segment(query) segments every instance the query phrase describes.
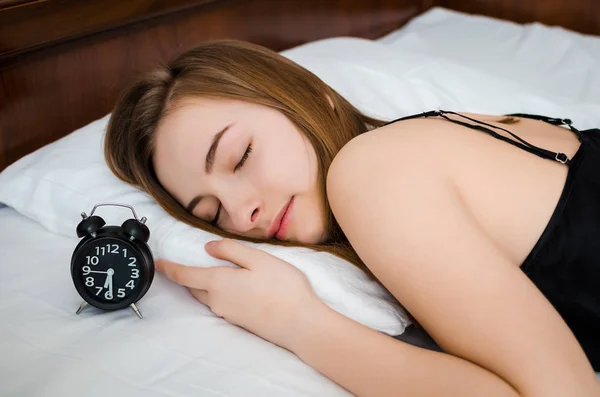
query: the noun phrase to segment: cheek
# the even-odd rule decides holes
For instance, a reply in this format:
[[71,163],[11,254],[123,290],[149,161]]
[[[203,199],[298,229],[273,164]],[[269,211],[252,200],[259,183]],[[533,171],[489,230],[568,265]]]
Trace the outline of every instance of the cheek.
[[269,185],[270,190],[293,189],[298,193],[308,189],[315,184],[315,174],[314,170],[315,166],[311,164],[310,158],[303,147],[295,147],[294,150],[290,149],[282,149],[278,147],[274,147],[270,152],[268,156],[262,156],[257,165],[259,169],[257,174],[261,175],[260,180],[261,183]]

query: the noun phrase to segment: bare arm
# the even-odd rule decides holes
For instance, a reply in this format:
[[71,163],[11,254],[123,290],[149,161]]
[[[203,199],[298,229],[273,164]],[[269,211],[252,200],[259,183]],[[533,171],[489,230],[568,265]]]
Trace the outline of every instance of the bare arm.
[[457,396],[516,397],[517,393],[504,381],[492,373],[462,359],[446,354],[425,350],[399,341],[356,322],[334,311],[324,304],[320,305],[309,313],[310,317],[297,322],[300,324],[289,338],[290,342],[286,347],[297,355],[306,363],[359,397],[412,396]]
[[[461,381],[470,382],[474,374],[465,366],[468,361],[488,372],[488,384],[478,391],[483,394],[496,390],[496,381],[499,377],[522,396],[590,396],[599,394],[599,386],[590,365],[575,338],[552,306],[515,264],[510,262],[483,231],[440,165],[443,154],[424,159],[419,138],[398,142],[399,132],[391,131],[362,136],[349,143],[335,159],[328,176],[328,195],[336,218],[360,256],[370,269],[427,330],[441,347],[463,363],[464,373],[454,373]],[[413,356],[430,357],[435,364],[428,363],[429,383],[434,383],[450,370],[450,360],[442,355],[418,350]],[[394,368],[397,373],[417,371],[413,366],[421,365],[423,359],[412,358]],[[439,387],[451,396],[460,391],[448,389],[440,382]],[[433,386],[414,384],[413,394],[418,395],[420,388]],[[403,145],[402,156],[398,156],[398,144]],[[387,353],[378,350],[372,357]]]

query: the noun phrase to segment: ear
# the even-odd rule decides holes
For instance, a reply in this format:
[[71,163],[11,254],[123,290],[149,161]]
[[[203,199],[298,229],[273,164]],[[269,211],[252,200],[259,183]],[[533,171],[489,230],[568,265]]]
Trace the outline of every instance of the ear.
[[332,109],[335,110],[335,106],[331,98],[328,94],[325,94],[326,97]]

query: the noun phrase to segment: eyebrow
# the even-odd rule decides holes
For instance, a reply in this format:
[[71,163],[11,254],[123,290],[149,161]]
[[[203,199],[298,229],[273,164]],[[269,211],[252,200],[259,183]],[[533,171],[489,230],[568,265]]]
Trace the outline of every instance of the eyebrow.
[[[207,174],[211,173],[213,168],[216,152],[220,141],[225,133],[231,126],[231,123],[222,130],[214,135],[212,141],[211,145],[206,155],[205,164],[205,170]],[[202,200],[203,196],[195,196],[186,207],[186,210],[191,213],[195,206]]]

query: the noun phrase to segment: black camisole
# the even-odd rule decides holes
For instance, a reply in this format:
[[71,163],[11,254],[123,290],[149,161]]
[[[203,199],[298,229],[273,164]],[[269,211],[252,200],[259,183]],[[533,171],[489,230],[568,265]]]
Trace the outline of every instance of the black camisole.
[[[436,110],[394,120],[386,124],[421,117],[441,117],[451,122],[486,133],[545,159],[562,163],[569,168],[562,194],[548,224],[532,250],[520,267],[556,309],[570,328],[585,352],[595,371],[600,371],[600,129],[579,130],[572,126],[571,120],[524,114],[511,114],[507,116],[535,119],[555,125],[565,125],[577,136],[582,145],[570,160],[566,154],[553,152],[530,144],[508,130],[453,112]],[[427,335],[414,336],[419,330],[407,329],[406,335],[395,337],[407,342],[439,350]],[[498,134],[497,129],[510,134],[514,139]],[[459,116],[462,120],[450,119],[447,114]]]

